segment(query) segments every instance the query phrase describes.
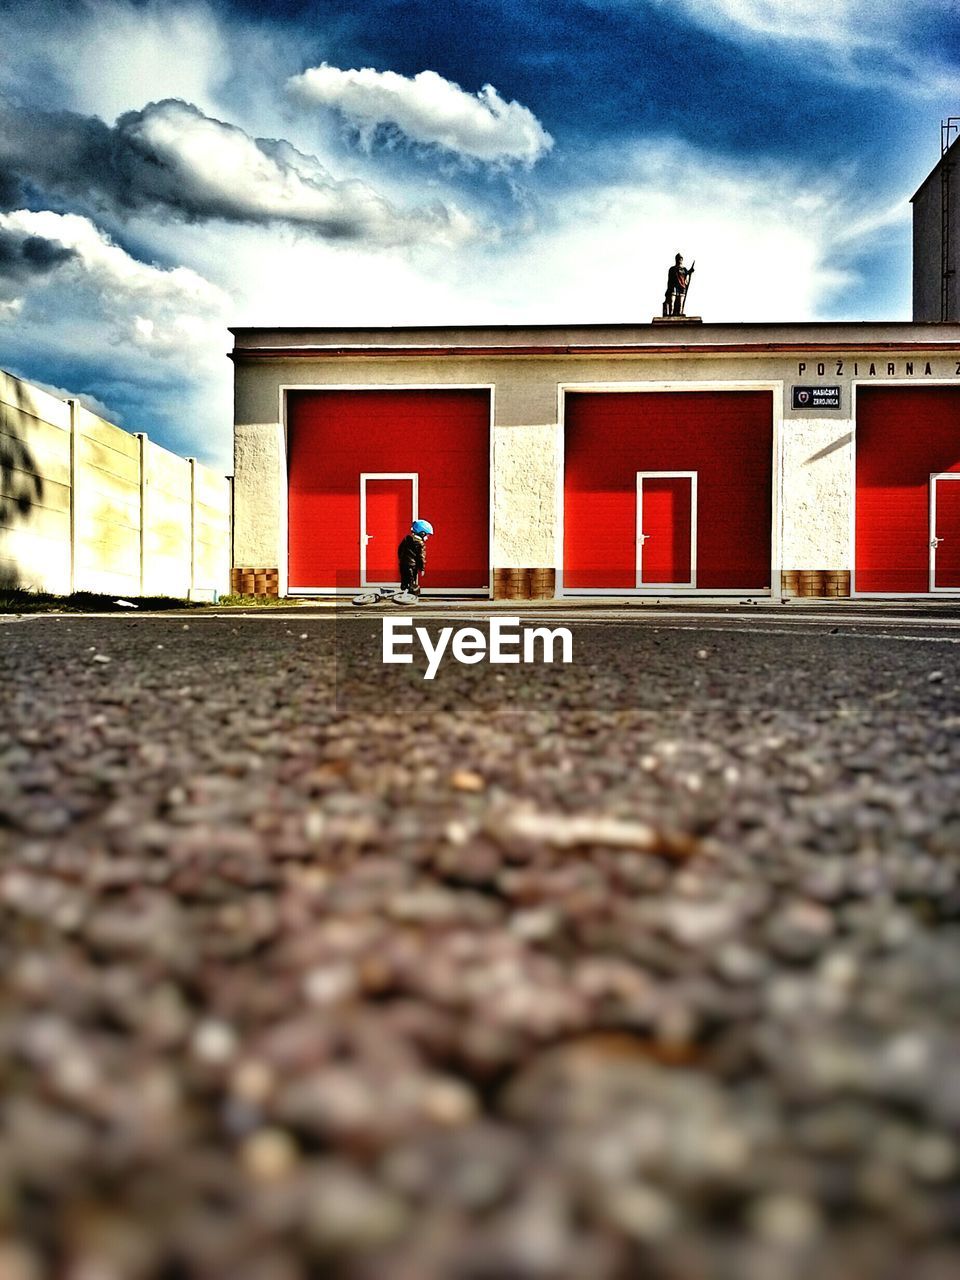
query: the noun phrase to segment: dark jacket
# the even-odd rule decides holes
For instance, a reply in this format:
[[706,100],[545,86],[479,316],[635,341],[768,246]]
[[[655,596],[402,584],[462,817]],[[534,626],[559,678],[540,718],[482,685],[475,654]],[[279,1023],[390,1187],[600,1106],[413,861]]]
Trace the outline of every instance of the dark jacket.
[[424,539],[412,533],[408,533],[398,546],[398,558],[401,575],[414,577],[422,573],[425,567],[425,544]]
[[678,266],[674,265],[669,268],[668,272],[667,295],[673,292],[685,293],[688,287],[690,275],[693,274],[691,270],[683,266]]

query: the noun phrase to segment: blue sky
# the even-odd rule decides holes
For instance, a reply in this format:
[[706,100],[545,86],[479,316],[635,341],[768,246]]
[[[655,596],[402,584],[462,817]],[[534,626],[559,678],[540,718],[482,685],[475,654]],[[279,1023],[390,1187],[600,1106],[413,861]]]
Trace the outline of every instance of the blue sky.
[[226,325],[646,321],[659,309],[666,267],[678,249],[699,265],[690,303],[708,320],[906,319],[910,313],[910,196],[938,158],[940,118],[960,111],[960,10],[955,0],[488,0],[440,5],[419,0],[263,4],[201,0],[0,0],[0,366],[88,400],[122,425],[225,469],[230,467],[231,381]]

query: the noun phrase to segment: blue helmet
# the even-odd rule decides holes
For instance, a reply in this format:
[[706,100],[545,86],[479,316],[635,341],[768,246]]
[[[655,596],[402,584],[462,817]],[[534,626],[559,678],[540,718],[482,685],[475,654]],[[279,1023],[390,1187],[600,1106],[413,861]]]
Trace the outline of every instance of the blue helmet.
[[413,533],[422,536],[428,536],[434,534],[433,526],[427,520],[417,519],[413,521],[411,528]]

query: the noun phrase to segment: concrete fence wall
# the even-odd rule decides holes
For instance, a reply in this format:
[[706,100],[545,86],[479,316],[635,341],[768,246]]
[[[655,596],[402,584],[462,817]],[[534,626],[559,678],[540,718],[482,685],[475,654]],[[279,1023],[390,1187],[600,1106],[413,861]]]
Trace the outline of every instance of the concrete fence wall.
[[0,584],[59,593],[84,590],[127,596],[162,595],[207,599],[229,591],[231,556],[231,481],[191,459],[184,459],[99,417],[74,401],[63,401],[0,370]]

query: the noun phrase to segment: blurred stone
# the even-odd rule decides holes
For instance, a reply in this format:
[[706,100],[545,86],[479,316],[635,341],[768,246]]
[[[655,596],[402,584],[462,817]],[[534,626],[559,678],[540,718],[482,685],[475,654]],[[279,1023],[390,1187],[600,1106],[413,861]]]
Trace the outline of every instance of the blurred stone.
[[322,1256],[336,1256],[377,1248],[396,1238],[407,1225],[408,1213],[402,1200],[361,1175],[347,1163],[330,1160],[316,1167],[311,1173],[305,1227],[310,1245]]
[[668,1237],[678,1228],[678,1216],[676,1206],[663,1194],[654,1188],[640,1183],[630,1183],[613,1188],[604,1205],[605,1216],[611,1224],[631,1238],[647,1244],[660,1241]]
[[298,1157],[297,1146],[289,1134],[280,1129],[262,1129],[250,1135],[243,1143],[240,1155],[245,1172],[257,1182],[273,1182],[288,1176],[296,1166]]
[[26,1245],[15,1240],[0,1240],[0,1275],[5,1280],[43,1280],[44,1273],[39,1255]]
[[237,1051],[238,1039],[232,1027],[221,1021],[214,1019],[209,1019],[200,1023],[193,1032],[192,1049],[197,1058],[212,1065],[220,1065],[229,1061]]
[[820,1213],[811,1201],[798,1195],[785,1193],[773,1193],[761,1198],[751,1206],[749,1218],[752,1230],[767,1242],[786,1248],[795,1248],[807,1245],[820,1234],[823,1226]]
[[450,775],[450,784],[453,789],[460,791],[478,793],[484,790],[485,785],[482,775],[467,769],[458,769]]

